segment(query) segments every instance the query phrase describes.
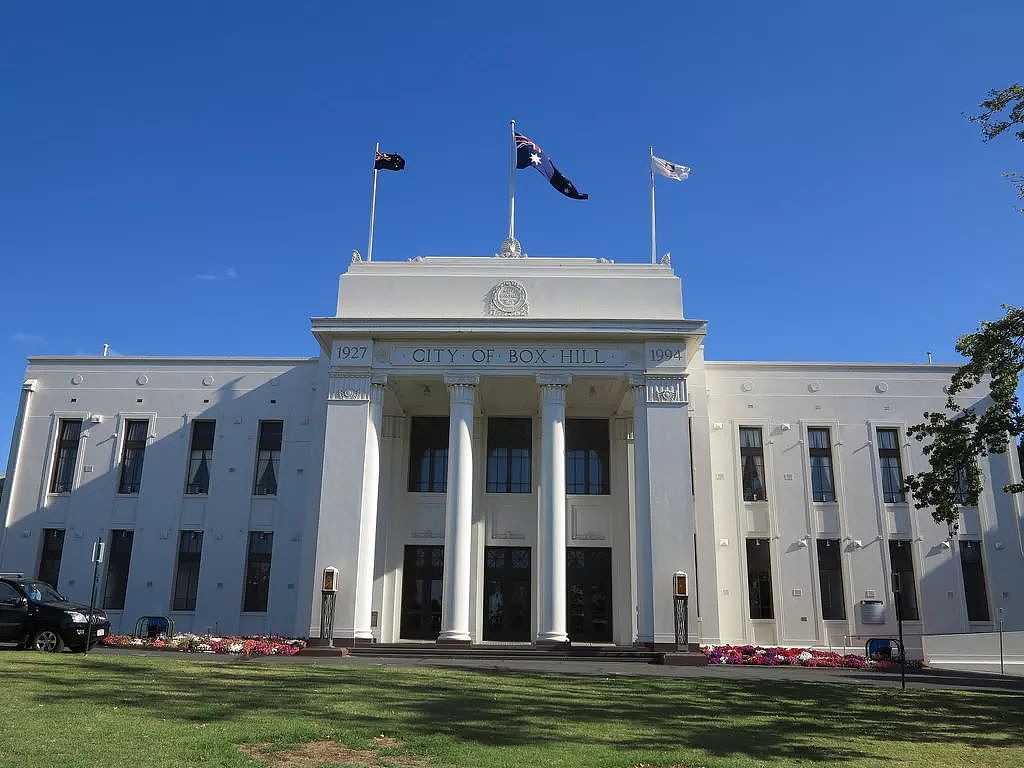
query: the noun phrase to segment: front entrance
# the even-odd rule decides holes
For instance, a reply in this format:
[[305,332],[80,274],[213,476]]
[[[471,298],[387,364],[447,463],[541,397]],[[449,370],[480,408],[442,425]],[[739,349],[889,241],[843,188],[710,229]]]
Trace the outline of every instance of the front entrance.
[[487,641],[530,641],[531,548],[515,547],[485,547],[485,577],[483,639]]
[[610,548],[568,547],[566,551],[567,557],[566,581],[567,585],[567,621],[569,638],[573,642],[612,642],[612,568]]
[[444,546],[413,546],[405,546],[404,556],[400,637],[404,639],[437,640],[441,627],[442,585],[444,557]]

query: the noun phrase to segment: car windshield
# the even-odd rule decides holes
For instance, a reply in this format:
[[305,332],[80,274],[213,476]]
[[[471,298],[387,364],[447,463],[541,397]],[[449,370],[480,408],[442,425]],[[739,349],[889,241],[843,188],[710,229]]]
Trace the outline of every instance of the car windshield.
[[62,602],[66,599],[47,583],[40,581],[26,581],[19,584],[31,600],[38,602]]

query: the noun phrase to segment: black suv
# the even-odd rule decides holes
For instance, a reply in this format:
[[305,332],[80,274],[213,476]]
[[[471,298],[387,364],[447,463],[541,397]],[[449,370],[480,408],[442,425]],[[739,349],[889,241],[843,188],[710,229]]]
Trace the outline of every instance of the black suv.
[[[0,642],[15,643],[27,648],[41,651],[58,652],[66,648],[76,651],[84,651],[87,640],[89,606],[68,601],[46,582],[3,573],[0,577]],[[96,611],[92,614],[92,640],[94,644],[109,633],[110,623],[104,612]]]

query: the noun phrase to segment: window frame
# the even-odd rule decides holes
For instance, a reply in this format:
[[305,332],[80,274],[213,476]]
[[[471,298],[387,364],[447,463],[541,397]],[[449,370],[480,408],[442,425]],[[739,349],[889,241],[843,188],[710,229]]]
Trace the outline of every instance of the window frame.
[[[906,464],[904,460],[901,436],[905,428],[898,425],[871,424],[874,430],[875,458],[877,468],[878,467],[880,491],[883,504],[907,504],[907,496],[904,490],[904,478],[906,470]],[[897,475],[900,489],[895,493],[886,490],[887,476],[891,485],[891,478],[883,459],[896,459]],[[893,433],[895,437],[895,448],[882,448],[881,432]]]
[[[487,418],[487,436],[484,475],[485,493],[521,495],[533,493],[534,421],[532,417],[515,417],[495,416]],[[523,442],[521,434],[517,434],[513,424],[520,427],[526,425],[526,436]],[[521,469],[525,467],[525,479],[515,480],[517,467]],[[492,467],[500,464],[505,477],[499,473],[492,478]],[[522,456],[516,456],[514,451],[521,451],[525,448],[526,452],[525,461]],[[505,451],[503,457],[491,456],[495,450]],[[497,436],[498,426],[509,430]],[[499,438],[503,441],[498,445],[495,441]]]
[[[101,595],[101,605],[104,610],[117,611],[123,611],[126,600],[128,583],[130,576],[132,555],[134,548],[134,529],[110,529],[107,547],[107,564],[104,572],[103,587]],[[119,606],[109,604],[109,595],[111,571],[115,561],[115,555],[119,553],[115,549],[115,534],[120,534],[126,533],[130,534],[123,576],[123,583],[119,588]]]
[[[159,415],[155,412],[125,412],[117,413],[117,456],[113,471],[115,485],[114,490],[116,496],[130,498],[138,498],[138,493],[126,494],[120,493],[124,449],[123,445],[127,435],[127,422],[132,421],[149,421],[148,431],[147,429],[146,450],[154,437]],[[139,482],[141,487],[142,476],[140,472]]]
[[[887,540],[887,552],[890,582],[889,594],[893,597],[894,606],[900,613],[904,622],[921,622],[920,602],[917,590],[919,577],[917,564],[914,551],[914,543],[912,539],[891,538]],[[903,606],[896,607],[896,602],[893,588],[895,584],[897,570],[893,567],[893,544],[897,544],[901,547],[906,546],[909,553],[912,579],[912,589],[908,592],[903,588],[902,577],[900,581],[902,602],[906,605],[907,601],[903,596],[907,595],[911,596],[914,616],[907,617]]]
[[[442,494],[447,493],[447,480],[449,456],[450,428],[450,416],[412,416],[409,420],[409,429],[406,493],[431,493]],[[422,480],[419,468],[422,462],[423,451],[419,449],[428,442],[432,444],[428,449],[426,481]],[[424,425],[429,423],[431,428],[427,431],[423,425],[419,428],[430,433],[435,438],[429,441],[423,439],[423,435],[417,435],[417,424]],[[444,435],[443,447],[439,444],[434,444],[440,434]],[[438,470],[443,462],[443,470],[438,478]],[[445,424],[442,431],[441,423]]]
[[[768,503],[768,487],[767,483],[768,471],[764,436],[767,425],[750,422],[737,424],[736,437],[738,450],[737,454],[738,460],[738,474],[740,497],[743,503]],[[752,490],[751,495],[756,497],[751,499],[747,498],[745,475],[745,466],[744,459],[747,455],[761,459],[760,463],[763,498],[758,499]],[[758,432],[760,445],[756,447],[743,447],[743,430],[754,430]]]
[[[36,578],[39,580],[51,585],[55,590],[59,590],[58,582],[63,562],[63,552],[66,542],[67,529],[59,527],[46,527],[41,530],[41,541],[38,555],[36,563]],[[60,542],[60,550],[56,559],[57,564],[56,569],[56,575],[52,583],[43,577],[42,568],[47,549],[48,538],[47,533],[52,531],[61,533]]]
[[[260,419],[257,426],[255,453],[254,472],[251,490],[252,496],[258,498],[275,498],[279,496],[281,481],[281,463],[283,452],[285,421],[281,419]],[[274,471],[274,486],[273,493],[267,492],[260,492],[262,488],[266,489],[270,486],[261,486],[260,468],[264,450],[270,455],[266,458]],[[280,424],[280,440],[277,449],[262,449],[264,424]]]
[[[73,418],[57,417],[57,430],[52,457],[50,480],[48,487],[48,493],[52,495],[70,495],[75,488],[79,456],[81,452],[84,425],[85,420],[81,418]],[[63,474],[60,469],[70,466],[70,477],[66,488],[62,487],[58,488],[58,474]],[[74,441],[63,437],[64,427],[73,424],[78,424],[78,434]],[[62,454],[66,450],[74,450],[69,464],[63,461]]]
[[[979,539],[959,539],[958,544],[958,558],[960,562],[960,570],[963,589],[963,596],[966,616],[969,624],[992,624],[992,603],[989,593],[984,550],[984,543]],[[983,601],[985,618],[972,618],[972,602],[968,597],[968,581],[965,569],[966,563],[964,558],[965,550],[976,548],[978,568],[980,573],[981,585],[980,597]]]
[[[215,448],[217,420],[205,418],[190,418],[189,423],[189,438],[186,453],[186,471],[184,485],[184,496],[189,497],[204,497],[209,495],[209,490],[212,483],[212,471]],[[205,454],[199,458],[200,464],[205,458],[207,469],[207,485],[205,490],[190,490],[199,484],[190,482],[193,475],[193,464],[196,460],[193,455],[197,450]],[[212,424],[212,432],[210,442],[210,447],[197,449],[194,447],[196,435],[196,424]]]
[[[268,613],[269,605],[274,539],[274,531],[255,531],[250,531],[246,540],[246,561],[243,584],[241,613],[263,614]],[[254,566],[260,567],[265,566],[265,575],[261,577],[262,585],[256,587],[254,591],[250,593],[251,578]],[[269,552],[254,551],[253,545],[259,536],[270,538]],[[250,602],[251,598],[255,604],[263,607],[251,607]]]
[[[773,560],[771,550],[771,539],[767,537],[753,536],[744,537],[745,544],[744,555],[744,569],[746,584],[747,610],[748,618],[752,621],[775,621],[775,589],[773,567]],[[754,616],[754,594],[752,588],[752,574],[750,566],[750,549],[752,545],[759,547],[764,546],[767,552],[767,569],[768,599],[759,601],[762,607],[767,606],[769,615]],[[761,542],[761,544],[754,544],[754,542]]]
[[[838,498],[836,490],[836,470],[833,452],[832,429],[829,425],[814,424],[806,426],[807,456],[808,466],[810,477],[810,490],[812,503],[819,504],[834,504],[838,502]],[[818,498],[818,488],[816,488],[816,470],[814,462],[815,458],[825,458],[828,474],[828,487],[823,494],[823,498]],[[812,446],[812,432],[825,432],[825,447]]]
[[[612,433],[610,420],[605,418],[572,417],[566,418],[564,423],[565,469],[565,487],[567,496],[609,496],[613,494],[612,481]],[[607,442],[595,449],[594,444],[573,447],[571,439],[580,435],[572,435],[570,431],[583,429],[583,423],[590,427],[599,424],[603,425]],[[583,477],[582,482],[570,482],[570,473],[577,465],[574,461],[571,465],[569,453],[573,451],[585,451],[582,459]],[[603,476],[595,482],[592,479],[593,462],[596,458],[598,466],[603,467]],[[596,457],[590,455],[596,452]],[[578,490],[581,485],[584,490]]]
[[[170,593],[170,612],[175,613],[194,613],[198,602],[199,586],[201,576],[202,556],[204,545],[204,531],[192,529],[181,529],[179,532],[174,571]],[[197,553],[187,552],[190,563],[193,553],[195,557],[195,571],[194,588],[190,588],[186,592],[184,603],[187,607],[189,602],[188,597],[191,592],[191,607],[177,608],[178,600],[178,584],[181,577],[181,570],[184,539],[186,535],[197,535],[199,544]]]
[[[846,621],[847,615],[845,578],[843,562],[842,540],[837,538],[816,538],[815,543],[815,555],[818,573],[819,603],[821,614],[823,621]],[[826,548],[836,547],[836,568],[828,568],[829,573],[835,573],[839,590],[839,603],[840,615],[826,615],[825,592],[826,581],[825,576],[826,571],[822,567],[822,550],[824,544]]]

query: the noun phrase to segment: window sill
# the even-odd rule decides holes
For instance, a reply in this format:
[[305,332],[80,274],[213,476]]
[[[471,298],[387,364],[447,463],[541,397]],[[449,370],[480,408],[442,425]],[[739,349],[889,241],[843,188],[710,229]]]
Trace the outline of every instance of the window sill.
[[190,610],[173,610],[169,611],[168,616],[173,616],[177,615],[186,616],[191,616],[195,614],[197,610],[194,609]]
[[68,497],[72,495],[72,491],[67,491],[65,492],[47,492],[47,498],[55,498]]
[[762,624],[775,623],[777,619],[771,618],[767,619],[763,618],[752,618],[748,619],[753,623],[758,623]]
[[195,493],[191,494],[187,493],[183,494],[183,499],[206,499],[210,496],[208,492],[206,493]]
[[274,500],[278,498],[278,494],[253,494],[252,497],[253,500]]
[[251,617],[266,616],[268,613],[267,609],[262,611],[240,611],[240,617]]
[[115,493],[115,498],[129,499],[130,498],[138,498],[139,494],[138,492],[134,493]]
[[838,507],[840,502],[836,501],[824,502],[812,501],[812,505],[817,508],[832,507]]
[[767,499],[763,500],[752,501],[742,500],[742,503],[746,505],[766,505],[769,503]]

